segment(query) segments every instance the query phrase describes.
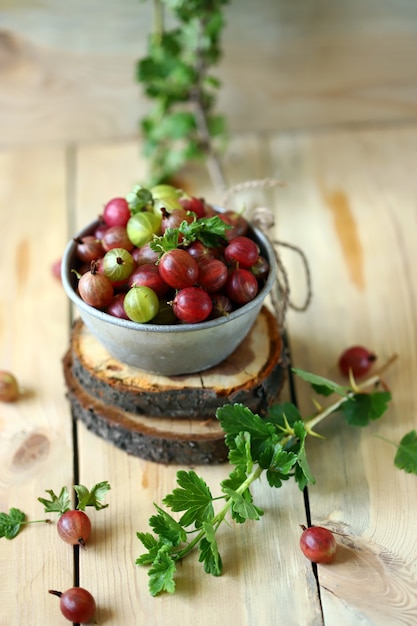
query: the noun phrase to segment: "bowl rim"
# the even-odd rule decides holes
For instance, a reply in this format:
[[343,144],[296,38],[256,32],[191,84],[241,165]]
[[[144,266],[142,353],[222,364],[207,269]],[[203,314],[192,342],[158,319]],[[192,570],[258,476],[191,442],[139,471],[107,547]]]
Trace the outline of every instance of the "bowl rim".
[[82,229],[68,242],[63,255],[61,265],[61,280],[66,294],[79,310],[103,322],[128,329],[151,333],[178,333],[195,332],[220,326],[240,317],[264,301],[275,283],[277,274],[277,265],[275,253],[272,242],[261,230],[249,223],[251,229],[268,254],[269,272],[265,282],[255,298],[227,315],[210,320],[196,323],[163,324],[141,323],[116,317],[101,310],[93,307],[84,302],[76,292],[71,281],[71,269],[69,265],[71,257],[74,255],[76,243],[74,239],[91,234],[100,222],[100,218],[91,222]]

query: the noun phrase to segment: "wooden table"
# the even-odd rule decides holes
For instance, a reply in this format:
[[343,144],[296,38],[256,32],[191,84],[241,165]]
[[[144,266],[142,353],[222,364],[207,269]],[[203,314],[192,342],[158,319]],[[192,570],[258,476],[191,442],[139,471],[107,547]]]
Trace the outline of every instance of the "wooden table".
[[[91,513],[94,531],[88,549],[80,552],[78,565],[71,548],[60,540],[53,525],[28,526],[13,540],[0,539],[0,624],[10,626],[46,626],[66,623],[48,589],[66,590],[77,579],[94,594],[98,605],[96,620],[99,625],[209,626],[226,622],[249,626],[413,625],[417,623],[417,478],[393,467],[395,448],[381,437],[394,441],[416,426],[417,334],[417,283],[414,273],[417,242],[417,126],[406,125],[359,130],[234,136],[224,162],[229,184],[268,177],[285,180],[284,188],[248,190],[234,197],[237,206],[269,206],[276,214],[276,238],[300,247],[308,257],[314,295],[307,312],[288,311],[287,330],[293,365],[329,377],[338,377],[336,362],[342,348],[361,342],[377,352],[381,362],[395,352],[400,357],[385,377],[394,398],[386,415],[366,429],[348,428],[338,416],[319,427],[323,439],[309,440],[308,455],[317,483],[307,491],[312,524],[324,524],[344,533],[335,563],[318,566],[318,580],[298,547],[300,524],[306,524],[306,500],[293,482],[273,491],[263,481],[253,489],[256,503],[266,511],[260,521],[227,526],[219,532],[219,542],[225,570],[221,579],[205,575],[194,554],[180,566],[176,594],[152,598],[147,591],[147,569],[135,566],[135,559],[143,551],[135,532],[147,530],[154,504],[174,487],[177,467],[155,464],[130,456],[72,422],[60,363],[69,343],[72,314],[68,299],[50,269],[72,234],[98,215],[107,198],[124,194],[145,176],[137,140],[63,147],[46,146],[0,152],[0,367],[15,372],[23,391],[17,403],[0,405],[0,511],[18,506],[33,520],[45,517],[38,497],[77,482],[89,486],[107,479],[111,484],[106,511]],[[298,254],[283,248],[281,253],[289,275],[293,303],[302,303],[306,292],[305,275]],[[188,190],[220,202],[204,171],[190,166],[181,180]],[[227,465],[197,468],[213,490],[228,473]],[[306,383],[296,383],[297,402],[305,416],[314,410]]]

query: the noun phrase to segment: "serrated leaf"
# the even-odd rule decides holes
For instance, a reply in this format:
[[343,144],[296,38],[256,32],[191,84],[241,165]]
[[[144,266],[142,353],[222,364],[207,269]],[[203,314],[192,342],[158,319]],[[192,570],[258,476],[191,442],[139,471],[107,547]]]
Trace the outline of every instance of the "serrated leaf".
[[245,520],[249,519],[253,520],[257,520],[264,514],[263,510],[257,507],[250,502],[241,494],[223,485],[222,489],[225,494],[232,500],[232,505],[231,509],[236,512],[239,516]]
[[156,557],[159,550],[162,546],[163,542],[158,541],[152,534],[148,533],[136,532],[137,537],[148,551],[148,552],[141,555],[136,559],[136,564],[141,565],[148,565],[152,564]]
[[167,495],[162,502],[170,507],[173,512],[186,511],[181,518],[179,523],[186,527],[193,523],[199,528],[204,521],[212,519],[214,515],[212,503],[213,499],[209,488],[203,479],[196,474],[193,470],[187,471],[182,470],[177,472],[177,481],[179,488],[174,489],[172,493]]
[[235,446],[229,451],[228,458],[230,464],[241,467],[245,474],[249,474],[252,470],[253,466],[253,462],[251,454],[251,443],[250,434],[246,432],[241,432],[235,438]]
[[302,420],[301,415],[299,410],[293,403],[287,402],[283,402],[283,403],[272,405],[267,412],[266,419],[282,428],[286,428],[286,422],[291,426],[296,422]]
[[280,487],[283,480],[288,480],[291,472],[297,460],[297,455],[292,452],[288,452],[283,449],[281,444],[276,444],[275,447],[274,452],[267,466],[260,465],[267,470],[266,474],[268,482],[271,487]]
[[394,461],[396,467],[403,470],[408,473],[417,474],[417,433],[415,429],[403,436],[400,442],[395,456]]
[[45,490],[50,496],[50,500],[43,498],[39,497],[38,501],[44,505],[45,512],[56,512],[62,514],[71,509],[71,504],[67,488],[63,486],[58,497],[53,490]]
[[25,521],[26,517],[25,513],[19,509],[13,507],[9,509],[9,514],[2,512],[0,514],[0,538],[4,537],[9,540],[13,539],[19,533],[22,523]]
[[349,388],[341,385],[331,380],[324,377],[307,372],[298,368],[292,368],[292,370],[298,377],[311,384],[316,392],[322,395],[329,395],[332,393],[336,393],[341,396],[348,396],[349,392]]
[[174,577],[176,569],[175,561],[172,558],[169,553],[169,546],[165,545],[160,548],[148,573],[149,577],[149,590],[152,596],[155,596],[164,591],[173,594],[175,591],[175,582]]
[[108,481],[103,481],[94,485],[90,491],[83,485],[74,485],[74,490],[76,491],[78,499],[77,509],[84,510],[88,506],[93,506],[97,510],[101,510],[108,507],[109,505],[102,502],[108,492],[111,488]]
[[353,426],[363,427],[368,425],[370,421],[378,419],[384,414],[388,407],[391,396],[390,392],[384,391],[375,391],[370,393],[355,393],[341,405],[340,409],[349,424]]
[[251,454],[254,461],[257,462],[265,447],[279,440],[275,426],[271,423],[264,420],[258,415],[242,404],[227,404],[217,409],[216,416],[225,432],[225,441],[230,450],[234,449],[236,445],[236,437],[242,432],[249,432],[251,443]]
[[171,545],[176,546],[180,544],[181,542],[186,541],[186,533],[182,526],[170,515],[156,504],[153,504],[158,512],[158,515],[150,516],[149,523],[152,528],[162,541]]
[[211,523],[204,522],[202,528],[205,532],[205,536],[201,541],[199,545],[200,550],[199,561],[204,563],[204,571],[215,576],[220,576],[222,572],[222,560],[219,552],[214,529]]
[[216,247],[226,240],[226,232],[231,227],[218,217],[220,216],[213,216],[209,218],[200,218],[195,220],[190,223],[186,221],[182,222],[179,227],[179,231],[183,236],[183,243],[189,244],[196,240],[201,241],[206,247]]
[[165,252],[172,250],[178,247],[179,237],[179,232],[178,228],[169,227],[165,230],[164,235],[159,236],[155,236],[149,243],[149,247],[155,252],[161,255]]

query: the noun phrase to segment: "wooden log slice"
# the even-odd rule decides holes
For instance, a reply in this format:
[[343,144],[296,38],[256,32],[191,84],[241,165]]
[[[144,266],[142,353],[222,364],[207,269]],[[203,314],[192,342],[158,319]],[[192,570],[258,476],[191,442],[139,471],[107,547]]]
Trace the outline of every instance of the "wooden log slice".
[[264,306],[246,339],[230,356],[217,366],[203,372],[179,376],[159,376],[127,365],[113,358],[91,333],[81,320],[76,321],[71,336],[71,365],[73,375],[91,396],[130,413],[154,417],[197,418],[204,419],[213,417],[217,408],[226,403],[240,402],[262,415],[278,395],[285,377],[286,359],[281,338],[274,315]]
[[63,360],[64,374],[73,416],[83,422],[88,429],[130,454],[155,462],[197,465],[226,462],[227,449],[224,443],[224,434],[215,416],[216,409],[227,403],[242,403],[261,415],[276,400],[285,378],[286,360],[280,335],[273,314],[265,307],[244,342],[230,357],[214,368],[197,374],[174,377],[156,376],[116,361],[79,320],[74,324],[70,347]]
[[130,413],[105,403],[86,392],[76,377],[72,375],[71,351],[64,358],[64,369],[69,399],[74,417],[83,422],[88,429],[127,453],[147,460],[165,464],[196,465],[204,465],[222,463],[227,460],[227,449],[224,442],[224,434],[215,416],[207,420],[148,417]]

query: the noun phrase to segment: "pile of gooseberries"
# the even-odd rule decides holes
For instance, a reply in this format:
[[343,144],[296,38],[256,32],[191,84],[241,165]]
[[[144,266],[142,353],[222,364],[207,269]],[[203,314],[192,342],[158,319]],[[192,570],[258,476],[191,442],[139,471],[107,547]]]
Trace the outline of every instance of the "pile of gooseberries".
[[[78,277],[77,292],[84,302],[110,315],[140,323],[168,324],[187,323],[194,324],[224,316],[254,299],[262,288],[269,273],[269,264],[254,239],[249,223],[242,215],[232,211],[219,212],[200,198],[188,195],[170,185],[158,185],[149,190],[138,186],[129,196],[111,198],[105,205],[93,233],[75,238],[76,266],[71,268]],[[184,225],[191,225],[192,236],[185,235]],[[208,230],[208,237],[198,236],[202,228]],[[210,232],[210,228],[215,228],[215,236]]]

